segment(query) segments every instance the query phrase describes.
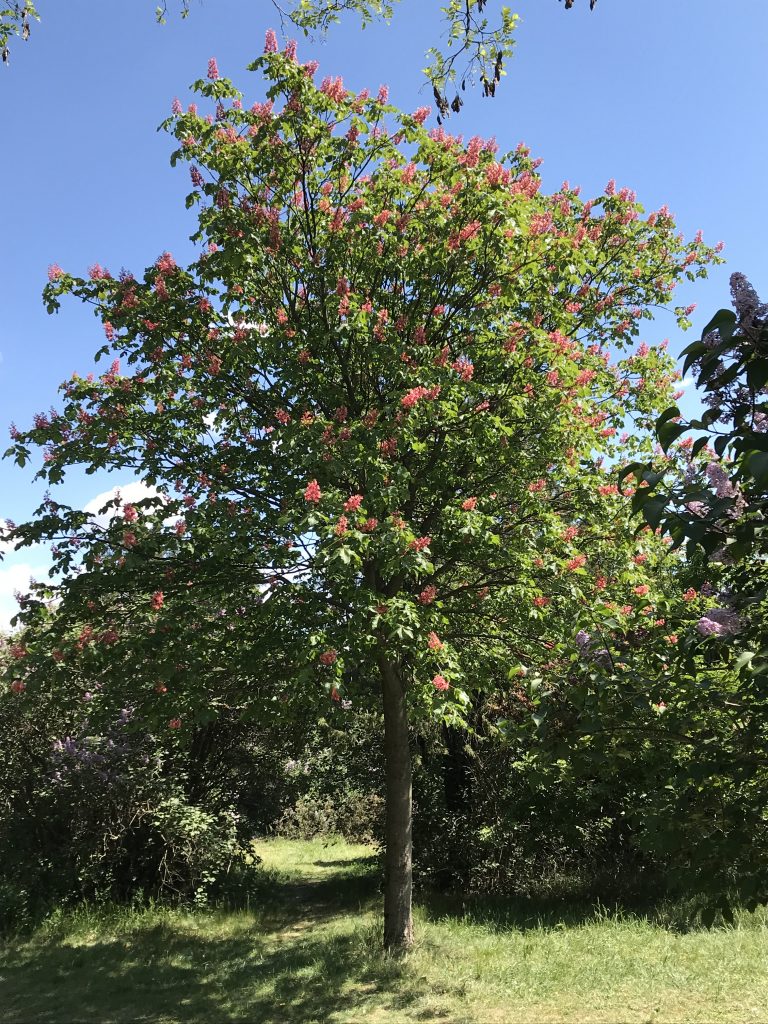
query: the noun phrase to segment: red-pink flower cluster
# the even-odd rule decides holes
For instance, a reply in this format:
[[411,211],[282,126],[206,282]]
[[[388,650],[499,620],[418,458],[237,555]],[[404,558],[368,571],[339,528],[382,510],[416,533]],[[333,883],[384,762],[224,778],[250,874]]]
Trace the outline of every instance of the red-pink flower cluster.
[[401,405],[406,409],[412,409],[420,400],[428,400],[433,401],[437,399],[441,391],[441,386],[437,385],[429,389],[421,385],[409,390],[401,400]]
[[431,536],[424,536],[410,541],[408,545],[409,549],[418,552],[428,547],[431,542]]
[[418,601],[423,605],[427,605],[433,603],[437,596],[437,589],[433,585],[429,585],[423,589],[418,596]]
[[342,102],[346,95],[346,91],[344,87],[342,76],[335,77],[337,78],[326,77],[321,84],[320,91],[336,102]]
[[442,650],[444,646],[443,642],[439,638],[437,634],[432,630],[428,635],[428,646],[430,650],[437,651]]
[[348,498],[343,507],[345,512],[357,512],[360,508],[364,500],[362,495],[358,494],[354,494]]
[[436,674],[432,680],[432,684],[435,689],[440,692],[445,691],[449,688],[449,684],[445,678],[441,674]]
[[474,372],[474,365],[470,360],[463,356],[452,363],[452,369],[459,373],[463,381],[468,382],[472,380]]
[[462,503],[461,508],[465,511],[471,511],[476,509],[477,503],[478,498],[473,496],[466,499]]
[[312,503],[318,503],[322,497],[322,492],[317,482],[314,478],[307,486],[304,492],[304,497],[307,502]]
[[329,649],[320,654],[319,659],[320,664],[327,667],[333,664],[337,661],[337,651],[334,649]]
[[586,564],[587,558],[585,554],[581,554],[576,556],[567,563],[566,568],[569,571],[574,571],[582,567]]
[[155,264],[160,273],[166,275],[174,272],[177,268],[176,262],[173,256],[168,252],[164,252]]
[[164,603],[164,593],[161,591],[157,591],[152,595],[151,602],[151,606],[153,610],[159,610],[163,607]]
[[343,537],[347,533],[348,527],[348,519],[345,515],[341,515],[334,529],[336,536]]

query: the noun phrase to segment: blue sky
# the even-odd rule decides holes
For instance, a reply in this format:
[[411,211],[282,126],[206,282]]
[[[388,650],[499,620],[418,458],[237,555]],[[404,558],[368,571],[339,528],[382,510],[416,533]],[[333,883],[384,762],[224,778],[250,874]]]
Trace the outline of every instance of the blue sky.
[[[49,262],[79,273],[96,260],[116,272],[121,266],[141,270],[167,248],[180,260],[191,254],[192,214],[185,210],[186,172],[169,168],[170,139],[154,131],[177,95],[183,100],[193,79],[204,76],[209,56],[254,99],[262,98],[260,80],[243,69],[262,50],[265,30],[280,23],[269,0],[193,0],[188,20],[171,15],[164,27],[154,23],[154,0],[39,1],[43,22],[34,26],[31,42],[14,44],[10,69],[0,68],[2,234],[0,238],[0,433],[12,420],[25,427],[35,413],[57,402],[57,385],[74,371],[88,372],[103,336],[96,320],[72,300],[55,317],[46,316],[40,298]],[[681,336],[671,316],[660,318],[646,335],[648,342],[670,336],[670,349],[677,353],[728,299],[728,274],[744,271],[765,298],[768,290],[765,236],[768,229],[768,133],[764,130],[768,7],[765,0],[601,0],[593,14],[583,0],[567,13],[556,0],[519,0],[511,6],[521,14],[517,53],[494,101],[469,91],[462,115],[451,118],[450,131],[497,137],[503,151],[523,140],[542,158],[545,187],[554,191],[565,178],[594,194],[611,178],[634,189],[648,210],[668,203],[687,237],[701,227],[708,242],[725,241],[727,262],[704,281],[678,292],[677,302],[698,302],[692,334]],[[326,41],[299,41],[300,59],[318,58],[323,73],[340,74],[351,89],[389,84],[391,101],[410,110],[431,100],[420,74],[426,49],[438,36],[438,0],[403,0],[392,24],[361,30],[352,16],[334,29]],[[29,518],[43,495],[30,473],[0,462],[0,518]],[[12,591],[46,570],[44,551],[11,552],[0,565],[0,629],[13,610]],[[79,507],[126,479],[73,475],[59,494]]]

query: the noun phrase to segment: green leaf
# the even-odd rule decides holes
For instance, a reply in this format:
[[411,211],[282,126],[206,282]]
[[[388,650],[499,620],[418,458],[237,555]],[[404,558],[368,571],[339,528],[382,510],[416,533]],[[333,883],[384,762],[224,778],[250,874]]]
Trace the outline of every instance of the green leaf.
[[745,461],[745,469],[755,480],[761,488],[768,485],[768,452],[754,452],[749,455]]
[[643,514],[646,521],[653,529],[658,528],[664,515],[667,505],[667,496],[655,496],[648,499],[643,505]]
[[737,318],[734,312],[729,309],[720,309],[703,329],[701,337],[703,341],[711,331],[718,330],[722,338],[731,338],[736,325]]
[[755,392],[760,391],[768,381],[768,358],[758,358],[748,363],[746,374],[749,387]]

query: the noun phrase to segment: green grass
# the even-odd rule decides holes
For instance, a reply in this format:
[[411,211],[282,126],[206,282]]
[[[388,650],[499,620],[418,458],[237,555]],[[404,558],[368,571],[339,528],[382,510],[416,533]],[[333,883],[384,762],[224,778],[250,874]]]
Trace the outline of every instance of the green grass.
[[85,908],[51,917],[31,935],[0,946],[0,1022],[90,1022],[313,1022],[389,1024],[424,1021],[508,1024],[651,1022],[708,1023],[768,1021],[768,914],[740,915],[733,927],[683,932],[665,928],[653,919],[573,906],[537,912],[534,906],[423,900],[416,912],[417,946],[403,961],[379,953],[380,919],[377,858],[369,848],[346,843],[272,841],[256,845],[266,868],[258,904],[246,910],[195,912],[157,908],[142,910]]

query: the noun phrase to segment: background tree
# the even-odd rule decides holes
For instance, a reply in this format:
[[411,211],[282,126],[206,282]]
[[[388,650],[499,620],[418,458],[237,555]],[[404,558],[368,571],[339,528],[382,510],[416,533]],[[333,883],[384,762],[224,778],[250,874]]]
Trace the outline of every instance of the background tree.
[[[629,628],[613,615],[598,640],[587,623],[568,684],[556,683],[542,700],[550,718],[541,733],[549,742],[566,740],[572,756],[594,758],[624,773],[626,760],[645,761],[640,789],[629,813],[644,846],[667,862],[672,885],[703,896],[704,919],[711,922],[718,912],[730,917],[734,905],[753,907],[768,897],[766,810],[768,806],[766,684],[768,665],[766,629],[765,515],[768,479],[767,308],[741,273],[730,278],[735,311],[720,310],[685,352],[684,372],[696,368],[706,410],[700,417],[686,422],[675,405],[658,417],[656,430],[660,446],[652,461],[626,465],[618,478],[621,487],[631,480],[638,486],[631,502],[648,523],[640,530],[664,534],[674,550],[686,545],[687,555],[676,578],[648,595],[649,619],[663,624],[662,630]],[[563,732],[563,717],[572,725]]]
[[612,363],[682,276],[701,275],[713,254],[698,241],[684,244],[665,209],[644,218],[633,194],[610,183],[605,195],[585,202],[567,184],[547,197],[526,149],[497,160],[493,143],[425,131],[426,107],[406,116],[388,106],[386,93],[351,95],[337,77],[314,85],[315,64],[297,64],[294,46],[279,54],[273,32],[256,64],[269,78],[268,100],[247,106],[213,61],[196,91],[216,104],[211,116],[176,102],[168,125],[181,145],[172,159],[189,162],[203,254],[186,269],[165,252],[139,279],[94,265],[84,280],[52,266],[45,300],[53,312],[66,292],[93,304],[115,361],[101,377],[75,377],[63,386],[64,409],[40,415],[9,451],[23,465],[35,444],[46,448],[40,475],[55,485],[71,465],[130,470],[158,490],[137,508],[115,499],[106,525],[48,498],[35,521],[11,532],[16,541],[55,540],[56,567],[64,574],[56,613],[33,598],[22,615],[30,633],[11,670],[32,686],[68,685],[70,662],[86,656],[101,673],[104,711],[131,699],[136,711],[176,729],[232,706],[246,714],[292,706],[309,716],[326,700],[382,704],[386,769],[385,944],[400,949],[411,943],[411,720],[463,721],[473,692],[488,686],[462,636],[483,637],[488,659],[506,665],[515,637],[514,607],[541,608],[551,585],[591,595],[594,583],[586,554],[574,544],[584,482],[630,417],[639,431],[667,399],[670,365],[647,347]]

